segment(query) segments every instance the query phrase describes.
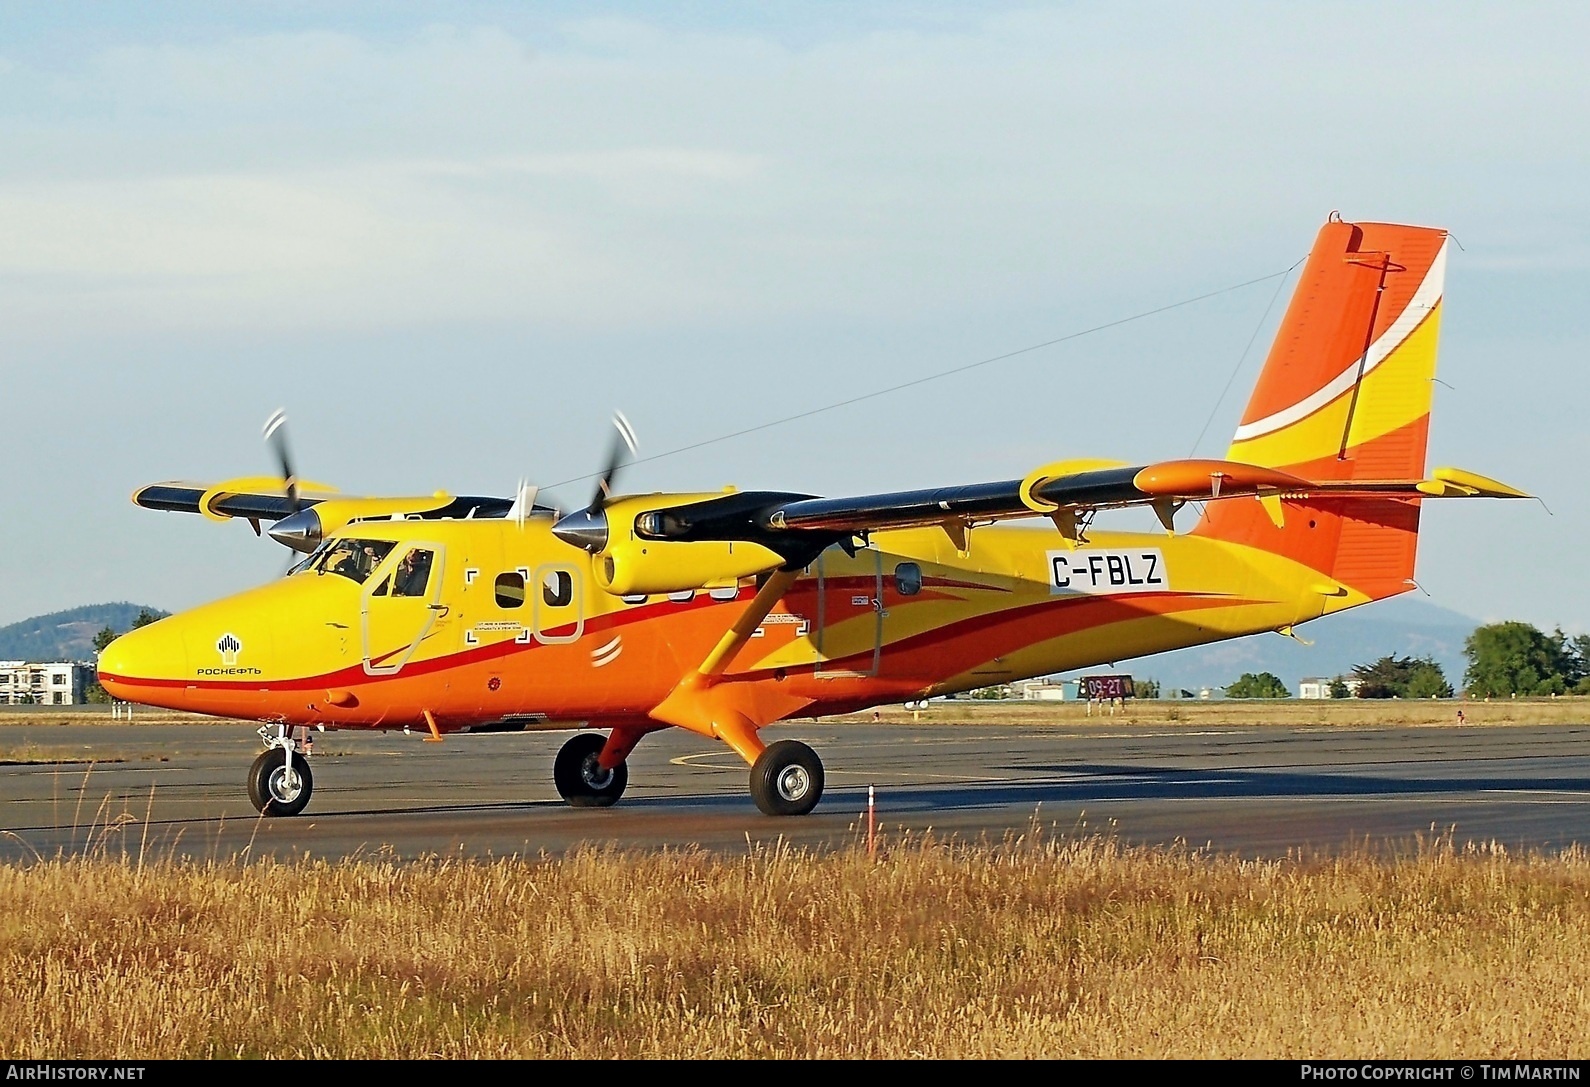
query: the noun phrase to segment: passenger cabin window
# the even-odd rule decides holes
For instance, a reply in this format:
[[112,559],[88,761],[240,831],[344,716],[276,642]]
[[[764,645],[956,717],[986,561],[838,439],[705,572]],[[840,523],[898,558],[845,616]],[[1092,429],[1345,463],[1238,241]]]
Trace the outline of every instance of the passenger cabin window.
[[497,576],[495,580],[495,596],[497,607],[504,609],[520,608],[525,603],[525,578],[517,573],[505,573]]
[[906,596],[915,595],[920,592],[922,585],[922,573],[919,565],[911,562],[897,564],[894,572],[895,584],[898,594]]
[[547,572],[543,579],[543,600],[548,606],[559,607],[566,606],[572,602],[573,590],[571,574],[565,570],[553,570]]
[[363,539],[336,539],[323,544],[318,557],[313,556],[308,560],[307,567],[322,575],[329,573],[345,577],[361,585],[367,581],[373,571],[395,546],[394,542]]

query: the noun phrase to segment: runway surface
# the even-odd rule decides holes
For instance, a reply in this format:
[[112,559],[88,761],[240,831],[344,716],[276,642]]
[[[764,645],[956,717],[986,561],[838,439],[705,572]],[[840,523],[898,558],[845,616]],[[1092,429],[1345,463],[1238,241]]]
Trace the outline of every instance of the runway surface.
[[629,791],[613,809],[570,809],[559,800],[550,778],[553,756],[570,733],[531,733],[452,737],[439,745],[401,734],[326,733],[315,743],[313,798],[306,813],[291,819],[258,820],[244,793],[244,773],[261,746],[249,725],[9,725],[0,730],[0,749],[87,761],[0,765],[0,858],[12,860],[96,851],[227,860],[239,856],[533,856],[587,846],[645,849],[694,846],[726,853],[779,842],[827,850],[856,843],[869,784],[877,786],[879,823],[891,841],[905,834],[995,840],[1041,827],[1046,835],[1104,833],[1131,843],[1174,843],[1262,858],[1363,846],[1396,852],[1436,835],[1547,852],[1590,841],[1590,726],[1492,727],[1013,727],[802,723],[764,729],[764,739],[800,738],[817,749],[827,768],[827,792],[812,816],[780,819],[761,816],[747,794],[747,768],[728,749],[675,729],[646,738],[631,758]]

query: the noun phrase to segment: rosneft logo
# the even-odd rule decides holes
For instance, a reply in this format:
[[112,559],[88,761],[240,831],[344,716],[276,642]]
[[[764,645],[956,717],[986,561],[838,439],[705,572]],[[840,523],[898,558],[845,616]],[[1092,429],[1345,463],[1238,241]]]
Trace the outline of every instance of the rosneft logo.
[[233,634],[229,632],[222,635],[217,641],[215,647],[221,658],[222,666],[213,668],[197,668],[197,674],[201,676],[256,676],[262,674],[259,668],[237,667],[238,657],[243,648],[241,641]]

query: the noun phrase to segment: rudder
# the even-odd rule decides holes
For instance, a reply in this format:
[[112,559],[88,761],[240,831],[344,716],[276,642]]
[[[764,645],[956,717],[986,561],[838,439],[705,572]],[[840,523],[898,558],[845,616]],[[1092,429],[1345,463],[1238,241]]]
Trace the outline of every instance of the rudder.
[[[1320,231],[1227,454],[1227,460],[1276,468],[1311,481],[1419,481],[1424,471],[1448,237],[1444,230],[1393,224],[1344,222],[1334,215]],[[1293,512],[1279,527],[1254,502],[1211,502],[1195,533],[1258,547],[1293,558],[1374,599],[1407,591],[1413,575],[1419,515],[1418,499],[1346,497],[1287,501]]]

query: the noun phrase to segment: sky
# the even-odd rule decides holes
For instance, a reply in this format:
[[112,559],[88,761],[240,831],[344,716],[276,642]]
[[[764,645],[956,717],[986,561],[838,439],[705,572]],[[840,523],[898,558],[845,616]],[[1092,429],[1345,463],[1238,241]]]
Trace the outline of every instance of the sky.
[[0,454],[8,499],[0,508],[0,623],[107,599],[183,609],[279,575],[288,555],[242,526],[134,509],[127,496],[144,483],[271,472],[260,425],[284,407],[300,474],[354,493],[509,493],[525,477],[569,507],[586,502],[615,407],[633,420],[645,459],[620,480],[624,489],[775,488],[834,495],[1018,477],[1042,463],[1080,455],[1146,461],[1224,452],[1292,283],[1275,277],[1303,257],[1325,216],[1439,225],[1453,231],[1430,462],[1471,468],[1540,494],[1544,503],[1427,503],[1417,575],[1427,601],[1476,617],[1590,631],[1590,582],[1577,567],[1590,521],[1572,472],[1590,460],[1584,413],[1590,300],[1590,8],[1582,5],[994,3],[698,4],[0,4]]

